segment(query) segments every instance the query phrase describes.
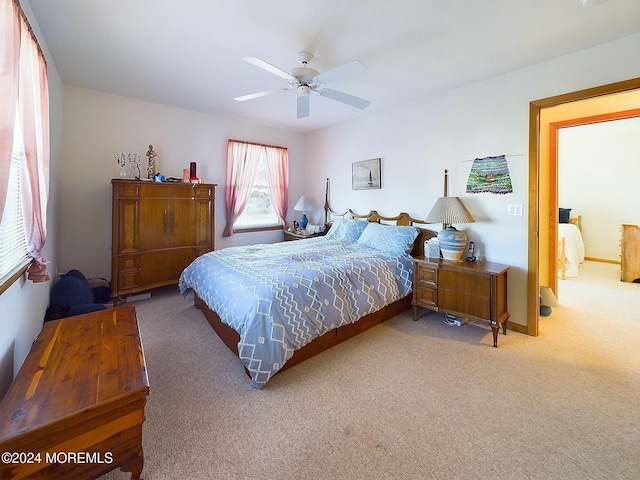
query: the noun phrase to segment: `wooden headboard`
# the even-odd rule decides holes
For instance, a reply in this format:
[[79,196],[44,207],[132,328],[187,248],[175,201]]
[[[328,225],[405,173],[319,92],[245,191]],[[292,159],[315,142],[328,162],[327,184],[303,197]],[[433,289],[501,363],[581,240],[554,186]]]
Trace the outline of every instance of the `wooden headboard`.
[[575,224],[581,231],[582,229],[582,215],[578,215],[577,217],[573,217],[569,218],[569,223]]
[[429,225],[425,221],[413,218],[407,212],[402,212],[397,215],[392,217],[384,216],[374,210],[370,210],[367,214],[359,214],[350,209],[343,212],[334,211],[329,204],[329,178],[327,178],[324,209],[325,211],[325,226],[329,227],[334,217],[347,218],[354,218],[365,219],[370,222],[374,222],[384,224],[390,224],[402,226],[416,226],[418,232],[418,236],[414,242],[411,254],[413,257],[424,256],[424,243],[431,238],[437,237],[438,232],[428,229],[418,227],[418,225]]

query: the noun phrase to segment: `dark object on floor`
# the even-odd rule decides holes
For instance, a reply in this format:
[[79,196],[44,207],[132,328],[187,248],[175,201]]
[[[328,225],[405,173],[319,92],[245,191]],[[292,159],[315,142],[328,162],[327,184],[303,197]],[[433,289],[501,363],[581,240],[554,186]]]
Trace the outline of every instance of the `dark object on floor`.
[[111,302],[111,287],[110,283],[105,279],[101,277],[95,277],[88,279],[89,287],[90,285],[93,295],[94,303],[106,304]]
[[52,288],[50,299],[50,305],[45,314],[45,321],[54,320],[97,311],[108,308],[95,300],[94,294],[87,280],[81,272],[77,270],[70,270],[59,279]]
[[540,315],[543,316],[547,316],[551,315],[552,311],[552,309],[550,306],[544,305],[542,304],[543,300],[543,296],[541,294],[540,299]]

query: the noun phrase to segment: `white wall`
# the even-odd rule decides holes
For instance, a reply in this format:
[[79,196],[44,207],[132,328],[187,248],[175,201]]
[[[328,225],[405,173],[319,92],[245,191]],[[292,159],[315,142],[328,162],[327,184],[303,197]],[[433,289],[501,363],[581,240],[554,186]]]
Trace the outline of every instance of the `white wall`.
[[151,143],[158,154],[156,158],[156,170],[166,176],[182,178],[182,171],[192,161],[197,162],[197,174],[207,182],[219,184],[216,190],[216,248],[250,243],[282,241],[282,232],[240,233],[228,238],[222,237],[225,222],[224,205],[227,142],[229,138],[289,147],[290,169],[290,203],[289,218],[294,219],[293,206],[303,191],[305,140],[303,135],[283,130],[213,116],[72,86],[64,85],[64,152],[62,161],[60,230],[61,234],[61,273],[73,268],[83,272],[89,278],[95,276],[111,279],[111,179],[115,177],[116,167],[113,155],[118,152],[136,152],[143,156]]
[[583,215],[582,233],[585,244],[585,255],[588,257],[620,262],[620,228],[623,223],[638,225],[640,221],[640,208],[638,198],[638,180],[640,176],[640,117],[559,129],[558,138],[558,193],[560,206],[572,209],[571,216]]
[[[478,222],[463,226],[470,240],[476,241],[480,258],[511,265],[509,276],[509,307],[513,322],[526,326],[526,303],[528,240],[527,206],[528,190],[528,156],[529,106],[531,101],[640,76],[640,34],[623,39],[497,77],[427,99],[419,100],[391,111],[310,134],[307,143],[307,190],[316,203],[322,198],[324,178],[331,177],[331,204],[336,209],[352,208],[357,211],[376,209],[389,216],[405,210],[418,219],[426,217],[436,198],[442,195],[443,169],[450,171],[449,195],[460,196]],[[523,155],[508,158],[514,192],[508,195],[479,194],[465,195],[466,180],[471,167],[469,159],[499,154]],[[350,190],[351,162],[382,157],[382,189],[363,192]],[[508,204],[523,205],[523,217],[507,216]]]
[[[49,295],[52,282],[34,284],[23,277],[0,295],[0,358],[0,399],[4,394],[22,364],[31,347],[34,337],[39,333],[49,301]],[[43,254],[50,262],[48,267],[53,276],[57,268],[59,251],[58,232],[58,203],[59,193],[58,182],[61,151],[62,115],[62,82],[33,15],[29,3],[22,0],[21,3],[47,59],[50,103],[50,186],[47,213],[47,238]]]

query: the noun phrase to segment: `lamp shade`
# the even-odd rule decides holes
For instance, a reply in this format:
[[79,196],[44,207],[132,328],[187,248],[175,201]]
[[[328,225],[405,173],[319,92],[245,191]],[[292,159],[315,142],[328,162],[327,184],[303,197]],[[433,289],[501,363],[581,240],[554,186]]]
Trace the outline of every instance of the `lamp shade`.
[[294,207],[294,210],[304,212],[313,210],[312,204],[310,200],[306,197],[305,196],[301,196],[297,202]]
[[438,240],[443,258],[447,260],[459,261],[467,245],[467,238],[465,233],[456,229],[450,224],[457,223],[472,223],[476,221],[458,197],[439,197],[426,219],[427,223],[442,223],[446,227],[438,233]]
[[471,223],[476,222],[474,218],[461,201],[459,197],[439,197],[426,219],[426,222],[431,223],[442,223],[446,225],[465,223]]

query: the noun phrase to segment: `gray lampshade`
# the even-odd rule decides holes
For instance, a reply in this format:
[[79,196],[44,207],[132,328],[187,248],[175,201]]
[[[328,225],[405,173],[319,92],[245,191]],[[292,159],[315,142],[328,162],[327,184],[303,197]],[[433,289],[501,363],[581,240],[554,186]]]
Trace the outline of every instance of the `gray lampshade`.
[[311,201],[306,197],[305,196],[301,196],[297,202],[294,207],[294,210],[298,211],[307,212],[307,211],[311,212],[313,209]]
[[440,223],[448,225],[454,224],[469,223],[475,222],[474,218],[461,201],[459,197],[439,197],[432,209],[426,218],[426,223]]

